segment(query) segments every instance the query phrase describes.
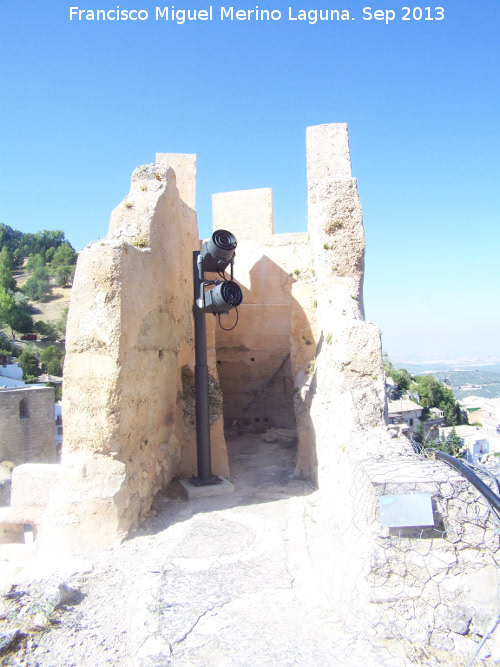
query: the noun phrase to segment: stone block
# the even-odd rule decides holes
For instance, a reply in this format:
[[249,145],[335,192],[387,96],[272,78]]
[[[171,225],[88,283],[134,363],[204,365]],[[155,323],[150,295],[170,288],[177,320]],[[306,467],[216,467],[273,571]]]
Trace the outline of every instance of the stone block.
[[205,485],[200,486],[193,483],[190,479],[179,480],[186,498],[189,500],[193,500],[199,498],[204,498],[232,494],[234,491],[234,485],[226,479],[220,477],[220,482],[215,484]]
[[467,635],[471,621],[472,620],[473,610],[462,605],[450,604],[440,604],[436,609],[435,622],[436,628],[452,631],[461,635]]
[[57,458],[56,454],[54,424],[54,389],[50,387],[31,387],[27,386],[0,390],[0,462],[7,460],[19,465],[28,462],[33,463],[38,462],[55,463]]
[[64,457],[59,474],[52,487],[41,519],[38,523],[40,528],[39,535],[40,547],[48,551],[55,550],[61,553],[83,553],[119,542],[127,536],[129,528],[137,520],[138,502],[129,492],[128,478],[124,464],[107,456],[83,454],[72,454]]
[[317,185],[322,179],[332,177],[340,179],[351,178],[351,165],[347,123],[333,123],[307,127],[306,135],[307,167],[309,185]]
[[196,206],[196,154],[158,153],[156,155],[156,163],[169,165],[174,170],[176,179],[176,184],[179,191],[180,197],[190,208],[194,210]]
[[12,520],[22,523],[32,523],[38,526],[41,521],[52,490],[57,478],[61,471],[61,466],[57,464],[25,464],[14,468],[12,476],[11,513]]
[[24,524],[15,522],[12,520],[11,515],[10,508],[2,508],[0,511],[0,544],[24,543]]
[[268,188],[237,191],[216,194],[212,195],[213,229],[224,229],[233,233],[237,239],[264,239],[273,234],[273,210],[272,189]]

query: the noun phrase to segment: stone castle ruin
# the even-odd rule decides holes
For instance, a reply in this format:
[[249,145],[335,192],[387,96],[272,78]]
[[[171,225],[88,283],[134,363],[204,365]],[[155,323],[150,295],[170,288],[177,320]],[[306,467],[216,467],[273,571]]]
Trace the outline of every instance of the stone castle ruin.
[[[471,499],[466,483],[436,464],[419,461],[407,440],[395,438],[387,432],[385,388],[379,328],[363,318],[364,232],[356,180],[352,176],[346,123],[307,128],[308,232],[274,235],[272,190],[266,188],[213,195],[213,227],[233,232],[238,241],[234,274],[244,293],[237,328],[227,332],[216,325],[216,318],[207,316],[213,474],[230,477],[225,434],[276,428],[297,429],[298,442],[295,475],[312,481],[318,488],[343,555],[332,564],[327,551],[318,555],[326,582],[342,578],[344,600],[350,600],[351,621],[380,636],[390,632],[446,650],[458,643],[479,636],[493,603],[471,602],[460,590],[467,575],[493,577],[499,538],[493,536],[487,506],[481,514],[482,554],[469,542],[460,509]],[[196,436],[194,418],[194,348],[192,254],[201,247],[195,209],[196,155],[157,154],[155,163],[134,169],[130,192],[112,213],[108,236],[88,246],[79,256],[68,318],[63,407],[65,430],[61,465],[25,464],[14,469],[11,507],[4,513],[3,522],[34,524],[40,548],[84,552],[122,539],[146,517],[156,494],[173,480],[196,475]],[[380,496],[427,492],[432,498],[437,532],[410,529],[402,534],[381,525],[378,509]],[[228,330],[235,320],[232,312],[222,320]],[[443,582],[446,572],[454,579],[452,589]]]
[[[21,467],[15,470],[12,515],[30,514],[28,495],[16,511],[16,489],[29,488],[29,477],[40,475],[47,481],[45,508],[35,511],[40,544],[63,544],[70,550],[110,543],[127,535],[149,510],[155,494],[175,478],[191,477],[196,471],[196,439],[194,419],[194,377],[192,253],[201,247],[195,210],[196,155],[158,154],[154,164],[138,167],[132,175],[130,192],[112,213],[108,236],[88,246],[79,256],[68,319],[63,404],[65,433],[61,465]],[[364,237],[356,180],[352,178],[346,124],[334,124],[307,128],[307,155],[309,226],[307,233],[274,234],[272,192],[269,188],[213,195],[213,229],[227,229],[239,239],[234,271],[244,295],[237,328],[229,332],[216,326],[215,318],[207,317],[210,384],[212,463],[213,474],[230,476],[224,429],[264,431],[272,427],[298,430],[297,475],[329,488],[339,469],[339,458],[356,461],[379,447],[386,436],[384,383],[378,327],[364,321],[363,303]]]
[[[156,163],[135,169],[129,194],[112,213],[108,237],[87,247],[79,257],[68,320],[64,402],[65,434],[62,467],[67,472],[58,476],[46,512],[47,522],[42,531],[45,540],[80,544],[80,534],[96,545],[126,535],[149,510],[155,494],[174,478],[196,475],[193,380],[192,252],[200,248],[195,210],[196,160],[194,155],[157,154]],[[344,124],[309,128],[307,136],[309,202],[309,232],[289,234],[273,234],[272,190],[264,189],[217,194],[213,198],[213,229],[227,229],[239,239],[234,271],[244,295],[237,328],[229,332],[219,328],[214,317],[207,317],[211,397],[212,472],[223,477],[230,474],[223,426],[261,431],[271,427],[298,428],[297,475],[319,483],[331,475],[332,453],[331,410],[343,428],[336,430],[340,447],[345,446],[353,430],[384,429],[384,383],[378,327],[363,320],[362,287],[364,263],[364,240],[361,209],[355,180],[351,175],[347,128]],[[253,400],[262,387],[267,387],[260,400]]]

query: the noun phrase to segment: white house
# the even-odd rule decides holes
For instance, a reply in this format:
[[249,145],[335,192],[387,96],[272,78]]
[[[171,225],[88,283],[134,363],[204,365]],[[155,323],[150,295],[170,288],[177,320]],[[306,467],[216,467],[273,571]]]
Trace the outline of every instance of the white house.
[[454,427],[457,434],[462,440],[463,444],[466,448],[466,460],[471,463],[480,463],[490,452],[490,445],[487,435],[480,428],[470,425],[462,425],[453,427],[444,427],[439,429],[439,434],[441,438],[443,436],[448,437]]
[[492,398],[494,399],[489,399],[484,403],[482,408],[483,418],[482,422],[484,427],[491,430],[498,432],[500,431],[500,398]]
[[414,432],[421,419],[423,408],[409,399],[388,400],[388,419],[389,425],[405,424],[409,427],[410,431]]

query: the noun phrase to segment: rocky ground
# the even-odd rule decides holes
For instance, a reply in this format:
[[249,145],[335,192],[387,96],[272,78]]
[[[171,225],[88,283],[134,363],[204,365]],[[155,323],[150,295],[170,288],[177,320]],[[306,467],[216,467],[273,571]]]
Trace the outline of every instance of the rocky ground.
[[293,479],[293,450],[250,435],[230,443],[231,468],[236,489],[233,495],[188,501],[181,498],[178,484],[171,485],[168,495],[158,498],[151,517],[137,533],[121,545],[82,557],[60,560],[39,558],[18,575],[18,584],[0,604],[0,664],[30,667],[162,667],[166,665],[208,667],[315,666],[346,665],[357,667],[430,664],[423,655],[407,658],[400,643],[387,641],[383,644],[352,632],[342,624],[346,609],[336,608],[324,583],[325,563],[334,562],[335,545],[321,509],[320,498],[307,482]]

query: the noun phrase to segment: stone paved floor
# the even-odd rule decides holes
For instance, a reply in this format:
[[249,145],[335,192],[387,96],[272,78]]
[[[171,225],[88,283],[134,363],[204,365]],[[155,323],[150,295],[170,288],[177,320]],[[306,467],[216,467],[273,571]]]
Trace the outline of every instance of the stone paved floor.
[[397,641],[383,646],[347,631],[343,623],[346,609],[337,608],[330,598],[331,584],[327,573],[335,558],[334,534],[326,523],[321,524],[321,500],[309,483],[293,478],[294,452],[254,436],[245,436],[229,444],[232,478],[237,489],[233,495],[185,501],[176,495],[176,485],[172,485],[170,495],[156,499],[156,513],[137,533],[120,546],[93,554],[86,560],[66,567],[80,572],[83,600],[61,614],[60,624],[34,637],[24,650],[8,657],[1,665],[24,665],[28,667],[105,667],[109,665],[132,667],[194,666],[199,667],[311,667],[343,665],[354,667],[399,666],[407,664]]
[[312,503],[316,502],[314,490],[308,483],[293,478],[294,452],[265,442],[256,436],[246,436],[230,444],[231,471],[236,490],[234,495],[185,503],[167,503],[150,527],[159,548],[154,562],[145,563],[132,595],[132,625],[130,635],[137,667],[157,667],[168,665],[209,667],[236,666],[246,667],[263,666],[394,665],[403,664],[399,647],[395,647],[396,657],[360,637],[348,636],[342,626],[342,615],[332,607],[310,551],[307,516]]

